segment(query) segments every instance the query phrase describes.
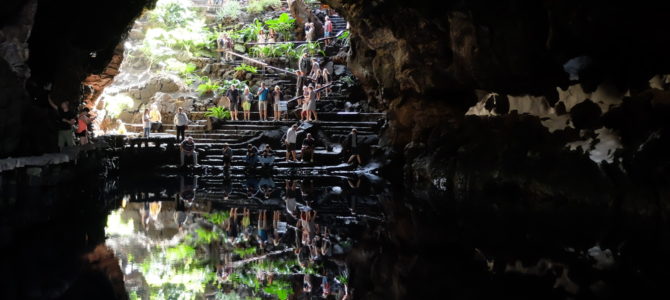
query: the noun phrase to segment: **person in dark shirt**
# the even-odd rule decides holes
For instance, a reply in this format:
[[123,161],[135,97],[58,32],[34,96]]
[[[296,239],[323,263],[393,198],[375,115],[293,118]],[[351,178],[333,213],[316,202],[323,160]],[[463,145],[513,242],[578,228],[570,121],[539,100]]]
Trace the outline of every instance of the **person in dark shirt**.
[[196,150],[195,149],[195,143],[193,142],[193,138],[189,136],[180,144],[180,162],[181,162],[180,166],[184,166],[184,160],[185,156],[192,156],[193,158],[193,162],[195,166],[198,166],[197,159],[198,154]]
[[228,143],[224,143],[223,154],[224,169],[229,169],[231,164],[233,153],[231,148],[230,148]]
[[77,123],[77,117],[75,113],[70,109],[68,101],[61,102],[59,106],[55,104],[49,95],[48,99],[50,106],[58,112],[57,126],[58,130],[58,146],[61,151],[65,147],[70,147],[74,146],[73,130],[73,126]]
[[303,140],[301,152],[301,159],[304,163],[306,160],[306,156],[309,156],[309,161],[312,162],[314,161],[314,149],[316,141],[315,140],[309,132],[304,140]]
[[257,163],[258,163],[258,151],[257,147],[253,146],[252,144],[248,144],[247,152],[246,157],[247,166],[250,170],[255,168]]
[[347,136],[346,140],[348,142],[346,143],[349,148],[351,155],[349,159],[348,158],[348,163],[351,164],[355,158],[357,160],[359,167],[362,163],[362,161],[359,152],[359,143],[357,135],[357,130],[355,127],[348,136]]
[[231,118],[233,120],[238,120],[238,108],[240,105],[240,95],[239,90],[236,89],[235,85],[232,85],[228,91],[227,90],[226,96],[229,100],[230,102]]

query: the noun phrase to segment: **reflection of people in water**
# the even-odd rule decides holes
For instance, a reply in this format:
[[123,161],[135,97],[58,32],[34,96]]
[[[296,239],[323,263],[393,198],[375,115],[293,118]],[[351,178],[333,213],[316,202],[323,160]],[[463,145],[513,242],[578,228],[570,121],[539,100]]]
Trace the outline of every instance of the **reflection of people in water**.
[[309,207],[312,205],[313,201],[311,201],[313,197],[312,197],[314,192],[313,183],[314,185],[313,180],[302,180],[301,183],[300,187],[302,199],[305,203],[305,205]]
[[259,192],[259,182],[257,178],[254,176],[250,175],[245,179],[247,179],[246,183],[247,189],[246,194],[247,192],[247,198],[252,199],[252,198],[256,198],[256,196]]
[[279,223],[281,220],[281,212],[279,211],[274,211],[273,214],[273,222],[272,226],[273,234],[272,241],[274,246],[278,246],[280,242],[281,239],[279,229]]
[[226,227],[226,232],[228,236],[228,237],[233,238],[233,239],[237,237],[238,233],[237,211],[237,210],[236,206],[235,208],[231,208],[229,214],[229,218],[225,221],[227,222]]
[[187,185],[184,176],[180,176],[180,200],[188,209],[192,206],[195,199],[195,195],[196,193],[198,176],[194,176],[192,180],[189,181]]
[[231,274],[232,274],[233,270],[232,252],[228,252],[221,255],[223,259],[223,263],[221,263],[217,264],[217,276],[219,283],[221,283],[226,282]]
[[258,185],[261,193],[262,191],[264,198],[265,199],[269,199],[271,195],[274,190],[275,186],[274,180],[270,177],[263,177],[265,178],[261,178]]
[[355,211],[356,203],[359,197],[361,197],[361,187],[360,189],[361,183],[361,177],[357,175],[355,179],[349,178],[348,181],[349,186],[351,190],[349,194],[350,209],[351,213],[355,215]]
[[265,244],[267,243],[268,239],[268,230],[267,215],[266,210],[261,210],[258,215],[257,228],[259,247],[262,250],[266,249],[265,248]]
[[229,198],[232,193],[232,180],[228,177],[223,179],[223,188],[224,200],[229,200]]
[[297,209],[296,194],[296,181],[286,179],[286,190],[284,198],[286,205],[286,209],[287,211],[290,215],[295,217],[295,213]]

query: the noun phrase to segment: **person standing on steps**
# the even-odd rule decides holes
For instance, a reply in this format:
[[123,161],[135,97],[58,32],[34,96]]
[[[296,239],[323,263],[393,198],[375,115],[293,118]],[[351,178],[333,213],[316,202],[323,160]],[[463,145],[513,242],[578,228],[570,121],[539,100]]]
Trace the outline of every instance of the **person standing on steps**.
[[297,136],[298,130],[298,126],[297,124],[293,124],[288,130],[286,134],[286,138],[284,142],[285,142],[287,149],[286,155],[286,159],[287,163],[289,161],[291,156],[292,156],[294,161],[297,161],[297,157],[295,149],[296,149]]
[[185,138],[185,133],[187,126],[189,122],[189,119],[186,113],[184,112],[182,107],[179,107],[177,113],[174,117],[173,122],[175,125],[176,129],[177,141],[181,143]]
[[249,121],[250,119],[250,115],[251,103],[253,102],[254,98],[253,94],[250,91],[249,87],[247,86],[246,86],[243,93],[242,99],[243,103],[242,102],[243,113],[243,117],[245,121]]
[[309,99],[309,91],[307,86],[303,86],[303,95],[300,105],[301,103],[301,107],[300,122],[305,121],[307,120],[307,116]]
[[346,140],[346,144],[348,147],[351,154],[350,158],[348,160],[347,164],[352,164],[354,158],[358,160],[357,161],[359,166],[363,163],[360,156],[358,146],[359,148],[359,143],[357,135],[357,129],[353,128],[351,132],[347,137]]
[[309,69],[310,65],[310,61],[308,57],[308,54],[305,52],[300,58],[298,62],[298,67],[299,71],[296,74],[298,78],[296,84],[296,92],[295,97],[298,97],[303,92],[301,88],[304,84],[306,84],[304,77],[307,76]]
[[227,36],[225,32],[221,32],[218,37],[216,41],[217,43],[217,51],[219,54],[219,58],[223,58],[225,61],[224,54],[227,48],[226,41],[227,43]]
[[89,117],[89,109],[85,107],[80,113],[78,117],[77,124],[77,128],[75,132],[75,136],[79,137],[80,145],[88,144],[88,126],[92,121],[94,119]]
[[[328,67],[324,67],[322,70],[321,74],[322,74],[323,85],[326,86],[330,85],[331,81],[330,80],[330,73],[327,68]],[[331,91],[330,87],[329,87],[325,89],[325,96],[328,97],[328,96]]]
[[155,104],[151,106],[150,117],[152,124],[152,130],[154,130],[158,133],[161,129],[162,125],[162,117],[160,112],[156,104]]
[[198,154],[196,150],[195,149],[195,144],[192,137],[190,137],[190,136],[180,143],[180,167],[184,167],[184,162],[185,156],[193,157],[193,162],[194,166],[198,166],[197,160]]
[[49,95],[48,100],[50,106],[58,112],[58,119],[57,123],[58,133],[58,148],[62,151],[64,147],[74,147],[73,126],[76,124],[77,120],[76,116],[74,112],[70,110],[69,105],[69,101],[60,102],[60,106],[56,105]]
[[260,87],[257,93],[257,95],[259,98],[259,111],[260,117],[259,115],[260,120],[265,121],[267,121],[267,103],[268,97],[270,93],[269,89],[266,87],[264,82],[262,82]]
[[281,91],[280,87],[278,85],[274,87],[274,90],[272,94],[273,102],[273,113],[274,115],[273,120],[278,122],[281,118],[281,112],[280,105],[283,100],[283,94]]
[[305,33],[306,41],[309,42],[313,42],[314,40],[315,28],[314,23],[310,21],[310,22],[305,23]]
[[223,154],[224,169],[226,170],[230,169],[233,153],[232,149],[230,148],[228,143],[224,143],[223,152],[222,150]]
[[145,108],[142,118],[143,124],[144,134],[144,138],[149,138],[152,125],[150,114],[150,110]]
[[331,21],[329,16],[326,16],[325,18],[324,31],[325,44],[327,47],[330,43],[330,39],[328,39],[332,36],[333,26],[332,21]]
[[311,64],[312,68],[309,75],[310,78],[315,81],[317,80],[317,72],[320,71],[320,65],[316,58],[312,58],[311,60]]
[[235,121],[238,120],[238,107],[240,103],[240,99],[239,90],[238,91],[235,85],[231,85],[231,86],[226,93],[226,97],[229,99],[230,103],[230,107],[232,112],[231,115],[231,120]]
[[308,121],[318,121],[317,108],[317,93],[312,85],[310,85],[308,89],[309,93],[309,100],[307,108],[307,117]]

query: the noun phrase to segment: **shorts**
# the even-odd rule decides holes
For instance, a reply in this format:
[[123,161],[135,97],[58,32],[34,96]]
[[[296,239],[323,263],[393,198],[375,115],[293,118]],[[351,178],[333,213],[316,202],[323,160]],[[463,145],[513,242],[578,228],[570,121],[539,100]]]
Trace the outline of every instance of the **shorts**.
[[324,37],[328,38],[329,37],[331,36],[331,32],[326,32],[328,31],[324,32]]
[[79,133],[75,132],[75,136],[80,137],[85,137],[87,135],[87,131],[85,130]]
[[296,149],[296,144],[294,143],[289,143],[287,146],[287,151],[295,151]]
[[351,155],[359,155],[359,152],[358,147],[352,147],[351,150]]
[[223,158],[223,162],[226,163],[231,163],[231,157],[228,157],[224,156]]
[[243,110],[246,111],[250,110],[251,107],[251,103],[247,101],[245,101],[242,105]]
[[273,110],[276,111],[280,111],[280,106],[279,101],[276,101],[273,106]]
[[259,110],[267,110],[267,101],[265,100],[259,100]]
[[231,105],[231,110],[238,110],[240,106],[239,102],[231,102],[230,107]]

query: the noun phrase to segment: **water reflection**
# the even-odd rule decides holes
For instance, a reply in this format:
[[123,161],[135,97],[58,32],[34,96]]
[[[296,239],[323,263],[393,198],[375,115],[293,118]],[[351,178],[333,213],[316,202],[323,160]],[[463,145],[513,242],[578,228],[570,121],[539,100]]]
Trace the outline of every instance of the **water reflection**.
[[294,296],[312,296],[349,299],[349,270],[344,260],[360,234],[371,226],[380,224],[383,219],[376,195],[364,188],[371,184],[363,177],[305,177],[297,178],[260,176],[234,177],[226,174],[212,177],[182,176],[178,178],[179,190],[170,196],[170,188],[149,191],[133,190],[124,196],[121,207],[110,213],[106,229],[107,244],[115,253],[125,274],[125,285],[131,299],[205,299],[268,298],[287,299]]

